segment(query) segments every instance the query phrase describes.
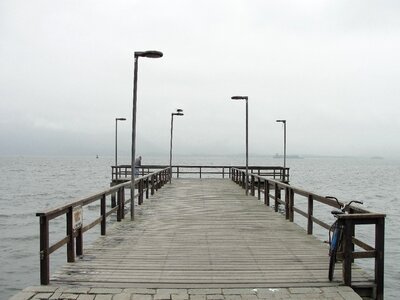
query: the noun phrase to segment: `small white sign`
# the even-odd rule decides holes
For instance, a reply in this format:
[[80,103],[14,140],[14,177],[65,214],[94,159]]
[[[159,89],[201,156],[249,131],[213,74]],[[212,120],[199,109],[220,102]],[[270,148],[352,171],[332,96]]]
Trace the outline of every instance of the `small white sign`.
[[82,206],[78,206],[73,208],[73,226],[74,230],[81,228],[83,223],[83,210]]

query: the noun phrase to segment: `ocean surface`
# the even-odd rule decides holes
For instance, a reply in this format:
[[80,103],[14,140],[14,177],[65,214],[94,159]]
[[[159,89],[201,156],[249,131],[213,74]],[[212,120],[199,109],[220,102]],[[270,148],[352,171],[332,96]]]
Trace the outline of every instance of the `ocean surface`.
[[[0,299],[7,299],[28,285],[39,285],[39,221],[35,214],[40,211],[93,194],[108,187],[110,182],[113,157],[46,157],[9,156],[0,158],[0,286]],[[290,169],[290,180],[292,185],[323,195],[335,196],[344,201],[353,200],[364,200],[364,207],[372,211],[386,213],[385,260],[385,299],[398,299],[400,292],[400,196],[400,160],[360,158],[318,158],[288,159],[287,164]],[[208,157],[190,156],[174,156],[174,163],[198,165],[244,165],[243,157],[233,156],[212,156]],[[282,165],[282,160],[259,156],[253,157],[249,156],[249,165]],[[65,250],[55,252],[51,257],[51,273],[65,263]],[[168,157],[143,156],[142,164],[168,164]],[[64,220],[51,223],[51,237],[55,238],[64,233]],[[84,236],[84,246],[100,236],[97,229]],[[327,239],[327,232],[316,228],[316,234],[322,241]],[[328,210],[320,211],[320,217],[329,221],[331,217]],[[306,224],[301,216],[295,215],[295,221],[302,225]],[[128,157],[120,157],[120,163],[131,164]],[[94,216],[98,215],[98,207],[94,207],[88,212]],[[367,269],[372,267],[368,261],[359,262]],[[366,227],[359,233],[366,236],[371,228]],[[296,203],[301,206],[301,199],[295,199]]]

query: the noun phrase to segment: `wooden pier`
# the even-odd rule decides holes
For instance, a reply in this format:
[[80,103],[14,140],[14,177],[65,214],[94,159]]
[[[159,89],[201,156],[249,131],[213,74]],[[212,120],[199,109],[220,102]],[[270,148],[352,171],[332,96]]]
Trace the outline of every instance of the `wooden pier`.
[[[53,275],[51,283],[61,285],[72,284],[76,286],[138,287],[157,288],[192,288],[295,287],[316,287],[338,285],[341,281],[341,272],[337,272],[337,279],[332,283],[327,279],[328,259],[328,247],[296,225],[287,221],[253,197],[246,197],[238,186],[229,180],[215,179],[178,179],[167,185],[142,207],[134,222],[126,221],[113,228],[108,235],[98,241],[86,251],[84,257],[73,264],[69,264]],[[357,268],[352,280],[357,281],[370,280]]]
[[[113,291],[105,294],[118,294],[131,291],[130,299],[137,290],[153,291],[147,299],[174,299],[172,292],[165,298],[156,298],[157,291],[186,291],[182,299],[192,299],[190,291],[204,291],[204,297],[210,289],[220,296],[212,299],[231,299],[223,293],[237,290],[243,299],[247,299],[242,293],[257,296],[257,291],[281,291],[287,299],[300,291],[324,299],[328,294],[335,299],[348,299],[343,295],[347,293],[349,299],[359,299],[350,287],[343,291],[343,284],[353,287],[362,295],[383,299],[383,255],[384,215],[376,214],[354,207],[346,221],[349,229],[343,253],[343,263],[337,266],[333,282],[328,281],[328,246],[313,236],[313,223],[326,228],[330,226],[314,216],[313,207],[315,201],[331,206],[337,205],[326,198],[291,186],[261,168],[249,176],[250,195],[246,196],[243,190],[244,171],[239,168],[223,167],[221,174],[230,178],[175,178],[169,185],[170,168],[144,172],[135,182],[138,192],[134,213],[134,221],[125,219],[125,206],[132,202],[125,198],[125,189],[130,187],[130,182],[121,183],[93,196],[71,203],[62,207],[37,214],[41,221],[41,283],[54,293],[71,289],[81,291],[82,295],[94,295],[103,288]],[[100,202],[100,217],[90,224],[82,224],[74,229],[72,218],[76,207],[87,205],[96,201]],[[49,221],[63,214],[67,217],[67,237],[49,246]],[[66,244],[68,264],[49,277],[50,254]],[[375,247],[370,246],[355,237],[355,227],[359,224],[375,224]],[[102,237],[83,251],[82,234],[97,224],[101,224]],[[355,258],[375,258],[375,274],[367,274],[353,263]],[[295,213],[307,218],[308,223],[306,230],[293,223]],[[306,213],[295,205],[294,195],[305,198],[308,204]],[[116,212],[118,222],[106,230],[106,218]],[[111,197],[111,207],[106,205],[106,197]],[[277,213],[279,206],[283,207],[285,214]]]

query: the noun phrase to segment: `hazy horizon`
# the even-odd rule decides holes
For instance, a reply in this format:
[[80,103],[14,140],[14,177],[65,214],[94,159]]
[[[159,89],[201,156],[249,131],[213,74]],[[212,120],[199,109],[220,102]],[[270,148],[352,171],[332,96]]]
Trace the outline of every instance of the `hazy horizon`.
[[129,155],[131,146],[133,51],[158,50],[165,54],[161,59],[139,58],[137,122],[137,153],[168,153],[169,147],[171,113],[182,107],[185,115],[174,120],[174,153],[220,154],[227,155],[245,152],[245,106],[243,101],[230,101],[232,95],[247,95],[249,99],[249,151],[256,155],[282,153],[283,128],[276,119],[287,119],[288,154],[306,155],[372,157],[400,157],[400,117],[400,85],[400,2],[392,0],[375,1],[315,0],[227,1],[138,1],[118,0],[111,2],[2,0],[0,6],[0,155],[114,155],[115,117],[126,117],[127,121],[118,123],[119,149],[121,155]]

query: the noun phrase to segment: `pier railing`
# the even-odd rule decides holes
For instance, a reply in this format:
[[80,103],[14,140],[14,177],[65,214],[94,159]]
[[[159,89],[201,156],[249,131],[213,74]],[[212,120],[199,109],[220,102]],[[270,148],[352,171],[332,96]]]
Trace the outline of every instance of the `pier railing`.
[[[195,177],[201,178],[208,177],[215,177],[230,178],[231,176],[232,168],[245,169],[245,166],[234,166],[212,165],[172,165],[172,176],[177,178],[190,177],[190,178]],[[289,183],[289,168],[285,168],[278,166],[248,166],[249,173],[254,173],[258,175],[272,178]],[[131,165],[120,165],[118,166],[112,166],[112,181],[119,181],[130,180],[131,172]],[[143,165],[137,168],[139,172],[142,176],[160,169],[168,167],[164,165]]]
[[[124,213],[125,205],[129,203],[134,206],[134,199],[125,199],[125,189],[131,189],[131,181],[112,186],[110,188],[85,198],[45,211],[36,214],[40,219],[40,280],[42,285],[49,285],[50,275],[50,255],[65,245],[67,246],[67,262],[75,262],[75,257],[83,255],[83,234],[97,225],[101,225],[101,235],[106,235],[106,230],[107,218],[115,213],[117,221],[121,221],[125,217]],[[161,188],[165,183],[169,181],[169,168],[164,168],[155,172],[136,178],[134,182],[135,187],[138,191],[136,194],[138,205],[142,205],[144,197],[148,198],[149,194],[153,195],[155,191]],[[66,223],[66,235],[50,246],[50,221],[65,215]],[[83,208],[91,204],[100,204],[100,216],[88,224],[84,224],[83,213]],[[108,206],[107,201],[110,201]]]
[[[374,287],[376,299],[383,299],[384,289],[384,254],[385,214],[373,213],[359,207],[353,206],[349,206],[349,214],[338,216],[345,229],[343,239],[344,243],[342,251],[339,255],[342,260],[342,267],[343,281],[345,285],[351,286],[357,289],[358,287],[352,284],[352,264],[355,259],[359,259],[370,258],[374,259]],[[298,188],[292,186],[283,182],[252,173],[248,178],[249,195],[257,196],[260,201],[263,193],[263,201],[265,205],[269,206],[273,203],[276,212],[280,211],[280,205],[283,209],[285,217],[292,223],[294,220],[295,213],[305,218],[307,222],[307,234],[313,234],[314,223],[329,231],[331,225],[316,217],[314,213],[314,205],[318,203],[328,206],[338,208],[338,204],[333,200],[320,195]],[[369,245],[367,241],[362,241],[358,234],[356,237],[356,226],[367,224],[373,225],[375,230],[371,232],[369,238],[373,240],[373,245]],[[231,179],[245,189],[245,171],[241,169],[233,168]],[[295,203],[295,195],[304,197],[307,209],[303,209]]]

